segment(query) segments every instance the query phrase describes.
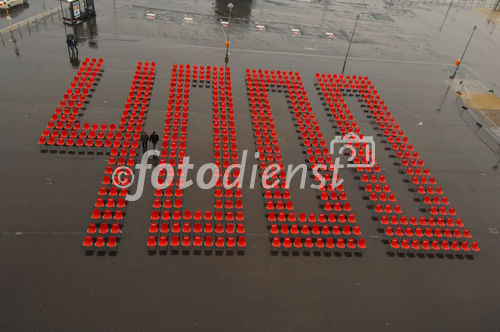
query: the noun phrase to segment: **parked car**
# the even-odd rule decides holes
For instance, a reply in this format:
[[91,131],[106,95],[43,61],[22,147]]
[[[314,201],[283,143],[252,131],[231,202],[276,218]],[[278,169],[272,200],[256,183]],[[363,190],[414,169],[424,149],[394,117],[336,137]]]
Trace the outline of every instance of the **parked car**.
[[10,9],[10,8],[15,6],[27,4],[27,0],[0,0],[0,8],[1,10]]

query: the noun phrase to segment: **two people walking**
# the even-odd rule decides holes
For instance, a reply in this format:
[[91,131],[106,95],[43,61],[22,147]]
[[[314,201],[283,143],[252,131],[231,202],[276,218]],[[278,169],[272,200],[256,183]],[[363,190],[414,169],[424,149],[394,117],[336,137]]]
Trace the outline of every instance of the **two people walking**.
[[147,151],[148,149],[148,142],[151,142],[153,145],[153,149],[157,148],[156,147],[157,142],[159,141],[159,136],[154,130],[153,132],[150,136],[145,132],[143,131],[141,135],[140,139],[142,143],[143,151],[143,153]]
[[80,62],[78,55],[78,42],[74,34],[67,34],[66,39],[66,43],[67,45],[70,62],[74,67],[79,66]]
[[74,57],[78,56],[78,42],[74,34],[68,34],[66,39],[66,43],[68,48],[68,52],[71,52],[70,56]]

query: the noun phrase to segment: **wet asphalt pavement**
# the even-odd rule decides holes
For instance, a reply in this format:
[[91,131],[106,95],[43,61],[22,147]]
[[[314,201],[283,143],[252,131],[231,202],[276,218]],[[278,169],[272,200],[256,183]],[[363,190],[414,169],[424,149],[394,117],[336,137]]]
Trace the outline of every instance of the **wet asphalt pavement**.
[[[474,9],[453,7],[440,31],[448,6],[420,3],[284,1],[235,1],[237,19],[232,20],[230,61],[238,150],[255,150],[244,72],[247,67],[299,71],[323,133],[329,141],[335,134],[314,85],[314,73],[340,73],[356,13],[362,12],[346,72],[368,76],[444,189],[482,250],[476,259],[408,258],[390,257],[358,187],[351,172],[344,172],[345,188],[368,246],[362,257],[271,256],[261,188],[243,190],[247,248],[245,256],[148,255],[145,248],[154,192],[147,184],[142,199],[128,206],[124,230],[117,257],[84,256],[80,247],[107,160],[105,156],[79,156],[38,152],[37,140],[77,70],[70,65],[65,42],[65,29],[55,16],[29,31],[16,32],[16,44],[3,35],[5,46],[0,45],[0,134],[1,174],[0,211],[0,263],[4,270],[0,278],[0,330],[195,330],[221,330],[436,331],[497,331],[500,327],[498,277],[500,272],[499,237],[492,229],[500,229],[499,210],[500,186],[497,157],[460,116],[460,101],[453,92],[445,96],[448,79],[475,23],[479,26],[463,64],[464,74],[492,81],[499,77],[500,32]],[[162,132],[173,63],[223,66],[225,31],[219,21],[227,2],[155,1],[96,2],[97,19],[76,29],[65,28],[79,37],[80,57],[103,57],[105,73],[83,119],[88,122],[115,122],[120,117],[137,60],[157,62],[157,72],[145,130]],[[211,139],[203,146],[204,138],[213,136],[210,123],[209,88],[192,91],[188,152],[200,162],[210,161]],[[284,156],[295,164],[303,158],[283,95],[271,93],[271,106]],[[377,158],[405,211],[419,213],[417,207],[386,151],[380,150]],[[297,191],[294,200],[297,210],[310,210],[312,190]],[[209,206],[198,190],[185,190],[187,206]],[[376,134],[355,104],[351,107],[366,134]],[[32,0],[27,15],[44,10]],[[145,21],[147,12],[156,14],[155,21]],[[330,40],[324,32],[333,32],[337,38]],[[299,29],[300,35],[294,36],[290,28]],[[256,25],[265,25],[265,31],[259,31]]]

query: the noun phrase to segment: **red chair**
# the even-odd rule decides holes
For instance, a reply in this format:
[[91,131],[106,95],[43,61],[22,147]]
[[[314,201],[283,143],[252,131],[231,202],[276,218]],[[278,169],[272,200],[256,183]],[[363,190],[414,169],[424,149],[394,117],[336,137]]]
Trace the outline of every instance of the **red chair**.
[[113,223],[111,229],[111,234],[115,234],[115,235],[120,233],[120,227],[118,223]]
[[474,254],[477,255],[480,251],[480,249],[478,245],[478,242],[472,242],[470,246],[471,249]]
[[170,247],[172,251],[178,251],[180,243],[179,236],[175,235],[174,237],[173,235],[170,241]]
[[160,236],[158,243],[158,247],[161,251],[165,251],[167,247],[168,243],[167,237],[165,236]]
[[436,252],[436,253],[440,253],[441,252],[441,248],[438,241],[436,240],[434,240],[431,242],[431,246],[432,250]]
[[338,240],[337,238],[336,248],[340,250],[341,250],[345,249],[345,243],[343,238],[339,238]]
[[113,251],[117,249],[117,242],[116,238],[112,236],[108,238],[107,245],[108,250]]
[[463,241],[460,246],[461,249],[464,254],[469,254],[471,250],[469,247],[469,245],[467,241]]
[[326,252],[330,252],[335,249],[335,243],[333,238],[327,238],[326,242],[325,247]]
[[284,237],[283,244],[283,248],[286,249],[291,249],[292,245],[291,240],[291,238],[287,237],[285,239]]
[[95,242],[94,247],[99,250],[101,250],[105,248],[105,241],[103,236],[98,236]]
[[300,237],[296,237],[293,244],[295,249],[301,249],[302,247],[302,239]]
[[152,250],[156,250],[157,244],[157,240],[155,236],[149,236],[148,238],[147,245],[148,249],[154,251]]
[[408,252],[411,248],[410,243],[408,239],[403,239],[401,242],[401,248],[405,251],[403,252]]
[[430,251],[431,249],[430,244],[428,240],[423,240],[421,244],[422,249],[425,251]]
[[93,240],[91,236],[85,236],[84,241],[82,245],[85,250],[91,250],[93,247]]
[[94,223],[90,223],[88,227],[87,232],[89,234],[95,234],[95,233],[97,229],[96,224]]
[[103,234],[103,235],[107,234],[108,230],[108,224],[104,223],[102,223],[99,228],[99,234]]
[[205,236],[204,246],[206,250],[211,250],[213,247],[213,240],[211,236],[207,236],[206,238]]
[[222,236],[220,236],[216,238],[215,247],[216,250],[219,251],[219,252],[224,250],[224,240]]
[[152,222],[154,223],[151,223],[149,229],[149,233],[154,234],[156,234],[158,231],[158,224],[156,222]]
[[182,247],[185,248],[189,248],[191,244],[191,240],[189,236],[184,236],[182,240]]

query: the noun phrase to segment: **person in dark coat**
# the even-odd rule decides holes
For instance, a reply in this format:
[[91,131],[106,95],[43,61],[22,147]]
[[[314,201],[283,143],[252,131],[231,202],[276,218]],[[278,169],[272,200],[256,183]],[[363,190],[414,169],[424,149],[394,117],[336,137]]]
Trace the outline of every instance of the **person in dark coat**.
[[149,135],[145,132],[143,131],[140,138],[141,142],[142,142],[143,152],[144,153],[148,148]]
[[153,149],[155,149],[156,145],[159,140],[159,135],[154,131],[150,136],[150,141],[151,141],[153,145]]
[[76,38],[75,37],[72,41],[72,47],[75,52],[76,50],[77,55],[78,53],[78,42]]
[[66,37],[66,43],[68,48],[68,52],[69,52],[71,58],[75,57],[75,52],[74,45],[73,40],[74,42],[75,36],[72,34],[68,34]]

